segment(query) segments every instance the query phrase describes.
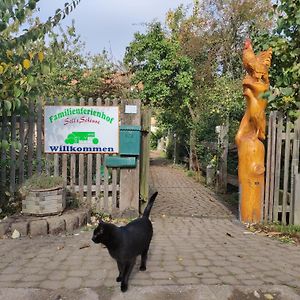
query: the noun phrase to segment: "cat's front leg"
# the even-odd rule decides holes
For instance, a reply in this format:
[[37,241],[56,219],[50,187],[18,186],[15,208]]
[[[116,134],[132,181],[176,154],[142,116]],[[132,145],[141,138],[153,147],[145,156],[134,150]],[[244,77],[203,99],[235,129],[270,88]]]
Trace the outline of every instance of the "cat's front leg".
[[121,290],[122,292],[126,292],[128,288],[128,283],[129,277],[131,273],[135,263],[135,258],[134,260],[127,262],[124,269],[123,277],[121,283]]
[[118,277],[116,278],[116,282],[121,282],[122,280],[124,269],[124,265],[119,261],[117,261],[117,262],[119,273]]

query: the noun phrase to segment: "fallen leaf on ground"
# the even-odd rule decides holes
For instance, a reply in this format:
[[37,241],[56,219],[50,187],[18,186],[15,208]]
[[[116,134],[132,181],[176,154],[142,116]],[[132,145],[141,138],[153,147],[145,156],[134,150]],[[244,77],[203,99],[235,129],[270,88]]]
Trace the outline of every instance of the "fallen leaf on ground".
[[274,299],[274,297],[270,294],[264,294],[265,299],[270,300]]
[[82,245],[78,248],[81,249],[82,249],[90,247],[90,244],[88,243],[86,243]]
[[232,237],[233,237],[230,233],[226,233],[227,236]]

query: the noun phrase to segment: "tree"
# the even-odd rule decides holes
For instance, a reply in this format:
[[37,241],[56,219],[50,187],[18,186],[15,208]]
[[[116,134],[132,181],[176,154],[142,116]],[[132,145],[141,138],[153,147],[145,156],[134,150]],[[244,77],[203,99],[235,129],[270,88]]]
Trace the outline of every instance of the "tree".
[[300,106],[300,87],[299,83],[300,73],[300,53],[299,49],[300,41],[300,0],[284,0],[275,5],[273,14],[276,18],[276,27],[270,32],[261,33],[257,31],[253,36],[254,42],[255,40],[256,49],[261,50],[265,50],[269,47],[273,48],[272,64],[270,70],[270,74],[271,92],[266,95],[269,101],[269,107],[272,109],[278,109],[288,113],[293,118],[297,116],[296,112]]
[[58,24],[60,20],[70,13],[78,4],[80,0],[74,0],[70,3],[65,3],[64,9],[58,9],[53,17],[50,17],[44,24],[36,20],[23,34],[19,32],[20,25],[24,24],[29,18],[32,12],[36,7],[37,0],[6,0],[0,2],[0,83],[0,99],[6,111],[16,108],[20,105],[20,98],[26,99],[34,93],[38,93],[38,85],[36,82],[37,74],[49,73],[49,65],[44,62],[44,55],[43,51],[44,45],[44,37],[49,32]]

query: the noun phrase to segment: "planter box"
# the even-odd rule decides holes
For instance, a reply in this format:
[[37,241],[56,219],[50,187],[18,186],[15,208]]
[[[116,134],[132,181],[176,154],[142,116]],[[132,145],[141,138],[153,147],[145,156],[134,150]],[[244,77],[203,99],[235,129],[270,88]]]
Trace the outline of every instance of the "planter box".
[[28,194],[26,195],[25,200],[22,201],[22,213],[26,214],[42,216],[57,214],[63,212],[66,206],[65,191],[64,187],[59,186],[54,188],[48,189],[30,190]]

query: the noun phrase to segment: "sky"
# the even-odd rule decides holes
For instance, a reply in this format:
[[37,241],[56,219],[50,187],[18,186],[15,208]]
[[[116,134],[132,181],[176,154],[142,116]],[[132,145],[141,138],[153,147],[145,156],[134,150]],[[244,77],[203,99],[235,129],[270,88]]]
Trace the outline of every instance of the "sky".
[[[192,4],[193,0],[109,0],[105,1],[97,0],[82,0],[74,11],[67,16],[61,23],[63,28],[71,24],[73,18],[75,21],[76,32],[81,36],[81,40],[85,42],[86,50],[92,54],[101,53],[104,48],[108,51],[110,58],[116,62],[123,59],[126,47],[134,39],[134,33],[138,31],[145,32],[145,26],[143,24],[156,20],[164,22],[167,11],[178,7],[181,3],[185,6]],[[66,1],[60,0],[40,0],[38,3],[39,11],[34,15],[40,17],[43,22],[50,16],[54,15],[56,9],[63,8]]]

